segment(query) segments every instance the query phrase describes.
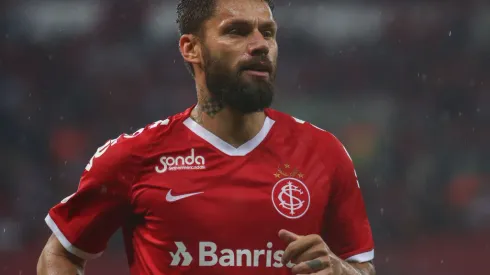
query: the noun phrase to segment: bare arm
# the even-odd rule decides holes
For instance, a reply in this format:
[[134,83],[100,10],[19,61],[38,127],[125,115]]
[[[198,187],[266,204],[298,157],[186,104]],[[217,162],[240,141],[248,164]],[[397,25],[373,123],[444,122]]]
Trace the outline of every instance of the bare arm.
[[343,262],[342,273],[342,275],[374,275],[376,274],[374,266],[371,262],[357,263],[355,263]]
[[84,272],[84,267],[86,261],[72,254],[65,249],[54,235],[51,235],[40,256],[37,266],[37,275],[82,275]]

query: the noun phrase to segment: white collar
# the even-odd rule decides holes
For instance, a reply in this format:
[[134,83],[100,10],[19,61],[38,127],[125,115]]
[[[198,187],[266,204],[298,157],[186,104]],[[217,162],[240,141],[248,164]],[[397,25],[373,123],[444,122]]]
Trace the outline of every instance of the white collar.
[[270,131],[275,121],[268,117],[267,116],[262,127],[258,134],[248,141],[238,147],[234,147],[220,138],[215,135],[193,120],[192,118],[188,117],[183,123],[194,133],[209,143],[222,152],[230,156],[244,156],[251,152],[262,143]]

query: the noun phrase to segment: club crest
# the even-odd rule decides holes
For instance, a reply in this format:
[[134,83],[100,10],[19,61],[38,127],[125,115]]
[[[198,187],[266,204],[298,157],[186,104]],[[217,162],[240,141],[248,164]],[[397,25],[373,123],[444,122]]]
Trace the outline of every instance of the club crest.
[[304,177],[304,175],[296,169],[291,169],[289,164],[285,164],[279,167],[274,176],[279,179],[274,186],[272,190],[271,197],[274,208],[283,216],[290,219],[297,219],[305,215],[310,205],[310,194],[307,187],[300,179]]

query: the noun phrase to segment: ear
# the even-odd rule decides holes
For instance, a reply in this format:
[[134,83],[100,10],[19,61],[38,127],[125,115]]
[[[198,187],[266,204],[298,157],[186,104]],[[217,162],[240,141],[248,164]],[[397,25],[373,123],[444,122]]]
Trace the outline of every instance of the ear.
[[195,35],[189,34],[186,34],[182,35],[179,41],[179,48],[184,60],[189,63],[194,64],[200,64],[201,62],[201,49],[200,45],[199,40]]

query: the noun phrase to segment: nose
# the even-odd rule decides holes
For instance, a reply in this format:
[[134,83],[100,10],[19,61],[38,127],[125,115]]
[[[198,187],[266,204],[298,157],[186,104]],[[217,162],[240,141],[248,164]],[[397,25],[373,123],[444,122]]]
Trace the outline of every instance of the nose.
[[267,56],[269,53],[269,44],[260,31],[256,30],[251,36],[251,42],[249,43],[248,50],[249,55],[254,56]]

